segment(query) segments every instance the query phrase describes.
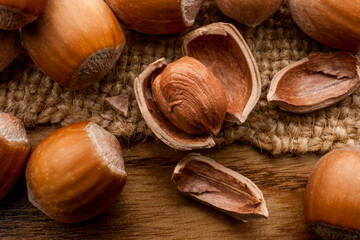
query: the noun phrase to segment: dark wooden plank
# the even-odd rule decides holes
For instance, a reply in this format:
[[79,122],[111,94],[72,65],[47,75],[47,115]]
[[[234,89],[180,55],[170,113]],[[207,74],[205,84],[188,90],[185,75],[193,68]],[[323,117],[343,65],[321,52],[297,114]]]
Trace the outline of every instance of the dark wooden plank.
[[[203,151],[201,153],[240,173],[253,180],[263,192],[271,215],[267,221],[243,223],[199,203],[179,193],[176,188],[175,184],[170,181],[173,169],[179,160],[187,153],[174,150],[155,140],[151,139],[141,143],[134,143],[122,142],[128,175],[128,182],[123,191],[113,205],[100,215],[86,222],[72,225],[58,223],[50,219],[35,208],[27,200],[24,176],[20,179],[15,187],[5,199],[0,202],[0,239],[17,239],[21,238],[34,239],[160,239],[311,239],[318,238],[305,227],[303,213],[303,201],[304,189],[309,173],[319,157],[313,154],[302,156],[286,156],[277,158],[246,145],[234,144],[223,148],[219,148]],[[57,128],[49,126],[28,131],[34,147],[46,136]]]

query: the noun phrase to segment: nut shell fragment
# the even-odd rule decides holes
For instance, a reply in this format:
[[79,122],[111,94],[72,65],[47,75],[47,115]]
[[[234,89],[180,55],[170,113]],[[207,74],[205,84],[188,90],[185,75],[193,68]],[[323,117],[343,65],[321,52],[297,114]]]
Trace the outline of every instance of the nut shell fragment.
[[134,86],[135,95],[141,112],[144,119],[149,127],[158,138],[171,147],[180,150],[189,150],[214,147],[215,143],[213,138],[210,134],[192,135],[187,133],[175,127],[160,110],[157,106],[154,99],[151,86],[152,80],[156,78],[167,65],[166,59],[162,58],[149,65],[139,76],[139,77],[135,79]]
[[215,161],[211,159],[195,153],[191,153],[182,159],[175,168],[172,179],[178,186],[178,190],[184,194],[189,196],[207,205],[217,209],[240,220],[247,221],[261,219],[266,219],[268,216],[268,212],[262,192],[258,188],[252,181],[238,173],[221,165]]
[[351,54],[343,52],[335,52],[333,53],[314,53],[309,55],[309,57],[292,64],[285,68],[275,75],[271,83],[269,92],[267,97],[268,101],[284,110],[296,113],[305,113],[321,109],[340,101],[350,95],[360,87],[360,69],[355,58]]
[[105,102],[116,111],[121,115],[125,116],[126,117],[128,116],[129,104],[129,95],[118,95],[120,96],[116,96],[105,98]]
[[183,54],[195,58],[201,62],[210,69],[221,82],[227,98],[228,104],[227,115],[225,120],[237,123],[239,124],[245,122],[252,109],[254,108],[260,97],[261,91],[261,80],[258,68],[255,60],[247,44],[235,26],[225,23],[214,23],[200,28],[190,33],[184,38],[183,49]]

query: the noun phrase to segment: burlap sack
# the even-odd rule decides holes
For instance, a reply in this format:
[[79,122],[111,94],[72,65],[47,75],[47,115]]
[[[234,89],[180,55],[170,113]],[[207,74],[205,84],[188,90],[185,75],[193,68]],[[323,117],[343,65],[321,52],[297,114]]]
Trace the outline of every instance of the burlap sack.
[[[336,105],[308,114],[292,114],[268,105],[266,97],[271,79],[279,70],[294,62],[306,57],[313,51],[330,51],[331,49],[311,39],[296,26],[290,16],[286,4],[271,18],[256,28],[249,28],[237,23],[226,17],[218,10],[214,0],[205,0],[203,7],[199,13],[194,26],[184,33],[167,36],[150,36],[130,31],[126,31],[128,43],[116,65],[104,80],[82,91],[72,91],[62,88],[39,70],[24,52],[0,75],[1,80],[0,91],[0,110],[13,114],[22,119],[27,127],[50,123],[65,125],[85,120],[89,120],[97,123],[119,137],[128,138],[135,140],[153,134],[147,127],[139,111],[133,91],[133,81],[148,64],[162,57],[166,57],[171,62],[181,57],[181,45],[184,34],[201,26],[218,21],[230,22],[236,25],[245,38],[257,61],[261,75],[263,87],[261,99],[244,125],[238,126],[227,124],[217,138],[218,145],[231,143],[235,140],[248,143],[276,154],[294,153],[299,154],[316,151],[325,152],[335,148],[358,144],[360,139],[360,123],[359,119],[360,95],[354,94]],[[121,94],[130,94],[130,110],[128,118],[120,116],[104,102],[104,98]],[[360,60],[360,54],[356,55]]]

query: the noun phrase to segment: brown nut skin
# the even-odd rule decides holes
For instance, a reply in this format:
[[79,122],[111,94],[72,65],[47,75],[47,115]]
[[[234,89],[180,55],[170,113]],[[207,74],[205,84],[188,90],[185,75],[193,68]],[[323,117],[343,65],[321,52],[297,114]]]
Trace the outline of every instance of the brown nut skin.
[[142,33],[149,34],[170,34],[180,32],[192,26],[193,25],[197,14],[202,4],[203,0],[131,0],[133,1],[125,0],[106,0],[107,3],[121,21],[129,27],[129,28]]
[[127,176],[125,170],[121,147],[117,139],[111,134],[96,124],[87,122],[80,122],[60,129],[51,134],[47,137],[39,144],[31,155],[26,170],[26,179],[28,190],[28,196],[31,203],[50,217],[60,222],[71,223],[80,222],[91,218],[105,210],[116,198],[123,188],[126,182]]
[[0,200],[9,192],[18,179],[29,155],[31,148],[30,140],[28,138],[23,123],[17,118],[9,114],[0,112]]
[[220,82],[210,70],[199,61],[191,57],[183,57],[167,66],[155,79],[152,84],[152,93],[156,103],[160,110],[170,121],[174,125],[185,132],[191,134],[199,134],[210,133],[217,135],[220,130],[226,114],[227,106],[227,101],[225,93]]
[[308,181],[305,194],[305,219],[310,228],[325,239],[360,239],[360,186],[359,182],[360,176],[360,146],[346,148],[335,150],[323,156],[313,169]]
[[1,48],[0,55],[0,72],[2,72],[18,55],[20,51],[21,44],[20,43],[20,36],[18,31],[10,31],[0,30],[0,44]]
[[46,5],[48,0],[0,0],[0,29],[9,30],[16,30],[29,23],[35,20],[40,16],[44,9]]
[[50,77],[64,87],[75,90],[82,89],[93,83],[100,81],[110,70],[118,59],[125,44],[125,37],[121,27],[118,21],[107,5],[101,0],[49,0],[44,12],[37,21],[28,25],[21,29],[21,34],[25,48],[34,62]]
[[283,1],[284,0],[216,0],[217,4],[219,8],[224,14],[233,19],[237,21],[250,27],[255,27],[263,22],[274,14],[280,7]]
[[357,0],[346,0],[342,1],[334,0],[289,0],[288,5],[289,3],[290,10],[292,17],[300,28],[311,37],[324,44],[341,50],[350,51],[356,51],[360,50],[360,2]]

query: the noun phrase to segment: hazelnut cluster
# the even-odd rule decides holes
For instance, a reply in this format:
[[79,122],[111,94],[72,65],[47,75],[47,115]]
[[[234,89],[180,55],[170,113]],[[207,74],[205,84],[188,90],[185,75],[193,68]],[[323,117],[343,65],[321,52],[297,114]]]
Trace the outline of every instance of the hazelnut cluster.
[[[66,89],[79,90],[101,80],[110,70],[118,59],[125,45],[126,39],[118,19],[132,30],[147,34],[170,34],[180,32],[192,26],[201,7],[203,0],[105,0],[0,0],[0,71],[4,70],[18,54],[22,43],[28,54],[41,70]],[[134,82],[134,90],[140,110],[147,124],[157,137],[173,148],[184,150],[208,148],[215,145],[214,136],[218,134],[224,121],[240,124],[244,123],[261,96],[260,74],[254,57],[245,41],[235,26],[225,23],[214,23],[191,32],[184,37],[183,44],[184,57],[170,64],[163,58],[149,65]],[[127,178],[120,144],[114,136],[96,124],[89,122],[80,122],[57,130],[42,141],[31,154],[26,170],[26,179],[29,200],[44,213],[57,221],[69,223],[84,221],[100,213],[111,204],[122,190]],[[360,150],[356,147],[333,151],[320,159],[310,176],[305,195],[305,218],[311,228],[326,239],[339,238],[359,239],[360,227],[359,181]],[[274,77],[269,90],[268,101],[284,110],[299,113],[306,113],[326,107],[345,98],[357,90],[360,85],[360,68],[356,59],[349,52],[316,53],[283,69]],[[181,161],[175,170],[173,178],[180,191],[239,219],[268,218],[268,212],[261,191],[247,178],[218,164],[212,160],[198,155],[190,154]],[[356,0],[288,0],[289,9],[294,20],[305,33],[324,44],[345,51],[358,51],[360,47],[360,3]],[[14,116],[0,112],[0,200],[8,193],[18,178],[30,154],[31,146],[22,122]],[[216,0],[219,9],[227,16],[250,27],[256,27],[278,10],[284,0]],[[118,111],[127,116],[126,97],[107,99]],[[248,207],[245,212],[236,211],[236,201],[227,209],[228,199],[241,199],[241,204]],[[205,190],[197,186],[210,189],[217,188],[217,199],[198,195]],[[187,191],[188,184],[197,191]]]

